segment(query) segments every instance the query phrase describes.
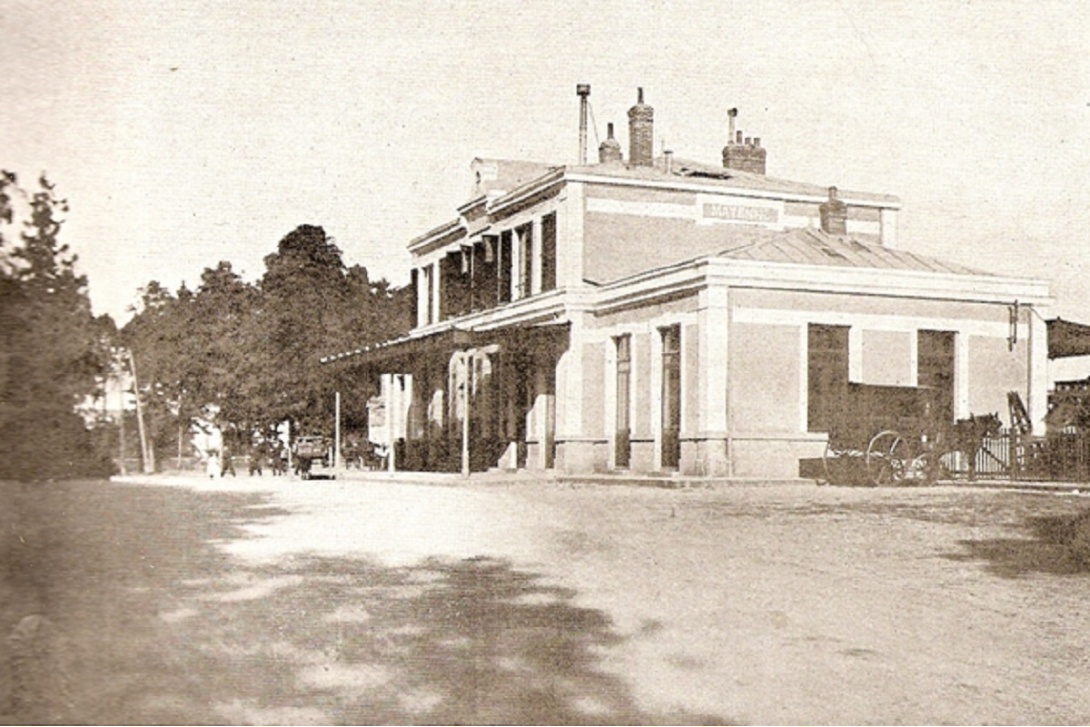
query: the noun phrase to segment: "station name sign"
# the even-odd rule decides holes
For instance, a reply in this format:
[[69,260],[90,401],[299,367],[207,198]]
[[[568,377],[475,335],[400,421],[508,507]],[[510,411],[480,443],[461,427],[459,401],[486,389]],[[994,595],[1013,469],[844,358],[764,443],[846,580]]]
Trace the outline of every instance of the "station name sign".
[[763,224],[777,224],[780,219],[778,207],[744,203],[726,202],[712,202],[704,201],[701,210],[701,216],[706,220]]

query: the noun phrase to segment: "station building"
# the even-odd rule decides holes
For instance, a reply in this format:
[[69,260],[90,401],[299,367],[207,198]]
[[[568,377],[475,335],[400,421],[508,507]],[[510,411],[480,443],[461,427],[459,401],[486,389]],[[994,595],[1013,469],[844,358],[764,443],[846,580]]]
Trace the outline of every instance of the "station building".
[[[1045,281],[1005,277],[911,253],[899,246],[896,235],[899,200],[893,196],[782,180],[766,176],[767,148],[736,130],[733,109],[721,163],[705,164],[654,152],[654,113],[641,92],[629,115],[627,156],[610,128],[594,162],[566,166],[478,158],[471,163],[472,193],[452,219],[410,241],[416,324],[407,337],[324,359],[381,382],[381,395],[372,401],[372,438],[390,447],[392,469],[466,472],[499,469],[553,470],[559,473],[669,473],[713,477],[798,477],[800,460],[822,456],[829,423],[847,382],[936,387],[944,416],[952,420],[974,413],[1007,412],[1007,392],[1018,391],[1035,423],[1047,414],[1047,316],[1051,298]],[[590,87],[579,88],[584,105]]]

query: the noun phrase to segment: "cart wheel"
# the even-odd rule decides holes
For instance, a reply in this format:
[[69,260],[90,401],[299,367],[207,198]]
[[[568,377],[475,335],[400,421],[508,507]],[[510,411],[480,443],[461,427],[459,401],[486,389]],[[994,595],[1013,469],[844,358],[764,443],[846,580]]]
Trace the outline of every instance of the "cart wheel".
[[908,447],[904,440],[896,431],[887,430],[878,433],[871,439],[866,452],[866,470],[870,483],[875,486],[892,485],[900,484],[904,480],[906,463],[908,459]]

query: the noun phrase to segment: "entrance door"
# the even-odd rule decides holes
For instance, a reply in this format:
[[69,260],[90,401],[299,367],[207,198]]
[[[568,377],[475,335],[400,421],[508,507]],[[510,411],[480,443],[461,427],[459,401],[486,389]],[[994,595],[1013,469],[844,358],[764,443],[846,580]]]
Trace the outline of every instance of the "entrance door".
[[626,335],[614,338],[616,349],[616,403],[614,457],[614,467],[624,470],[630,466],[631,447],[630,442],[631,429],[630,414],[631,370],[631,336]]
[[532,383],[529,379],[530,371],[524,358],[518,356],[515,370],[514,423],[514,436],[516,447],[516,468],[525,469],[527,465],[528,454],[527,437],[527,418],[531,408],[532,400]]
[[662,340],[662,413],[661,468],[666,469],[677,469],[680,461],[680,441],[679,437],[680,425],[680,326],[676,325],[660,329]]

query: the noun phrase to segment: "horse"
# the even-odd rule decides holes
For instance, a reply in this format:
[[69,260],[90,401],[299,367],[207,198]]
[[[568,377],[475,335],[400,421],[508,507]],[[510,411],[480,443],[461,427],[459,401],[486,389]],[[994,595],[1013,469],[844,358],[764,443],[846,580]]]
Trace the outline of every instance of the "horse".
[[975,480],[976,470],[976,458],[986,439],[997,436],[1001,429],[1002,423],[997,413],[979,415],[971,415],[967,418],[957,420],[953,425],[950,431],[951,437],[949,452],[961,452],[967,456],[969,464],[969,481]]

